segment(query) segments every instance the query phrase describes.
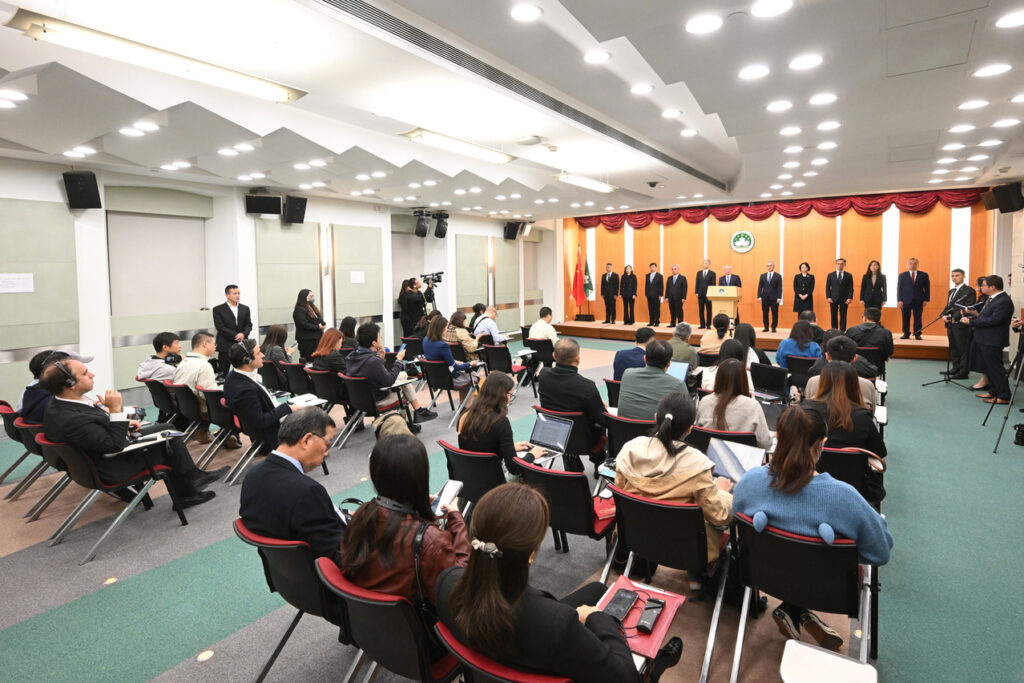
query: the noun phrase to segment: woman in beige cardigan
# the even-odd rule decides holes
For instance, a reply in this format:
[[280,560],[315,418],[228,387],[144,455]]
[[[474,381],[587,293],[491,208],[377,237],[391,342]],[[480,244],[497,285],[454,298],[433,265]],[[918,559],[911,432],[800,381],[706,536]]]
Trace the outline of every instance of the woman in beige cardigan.
[[473,338],[466,326],[466,314],[461,311],[457,311],[452,314],[444,333],[444,340],[450,344],[459,343],[465,352],[467,361],[471,361],[478,360],[477,352],[478,344],[477,340]]
[[726,479],[712,476],[713,462],[699,451],[685,444],[684,440],[694,424],[695,409],[689,397],[680,391],[664,395],[659,402],[655,418],[658,426],[656,435],[635,438],[623,445],[616,459],[616,486],[627,492],[653,499],[682,503],[698,503],[704,515],[707,537],[708,562],[712,564],[718,557],[724,530],[732,519],[731,483]]

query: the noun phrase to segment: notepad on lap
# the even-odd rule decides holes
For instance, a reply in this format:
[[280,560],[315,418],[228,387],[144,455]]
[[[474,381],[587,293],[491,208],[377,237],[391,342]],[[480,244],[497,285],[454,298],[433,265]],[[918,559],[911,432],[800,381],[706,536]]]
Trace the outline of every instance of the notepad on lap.
[[715,438],[711,438],[709,444],[706,456],[715,464],[714,470],[715,474],[725,477],[736,483],[748,470],[761,466],[764,460],[765,453],[764,449]]

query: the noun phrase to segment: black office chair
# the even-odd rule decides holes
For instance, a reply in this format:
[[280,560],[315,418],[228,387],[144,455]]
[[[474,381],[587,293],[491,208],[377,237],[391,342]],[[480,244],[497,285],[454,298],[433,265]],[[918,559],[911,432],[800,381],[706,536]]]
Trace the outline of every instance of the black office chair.
[[465,350],[461,343],[453,343],[449,342],[448,345],[451,351],[453,357],[456,362],[463,363],[468,362]]
[[402,337],[401,341],[405,346],[405,358],[411,360],[419,357],[423,355],[423,350],[422,339],[418,337]]
[[[527,369],[525,365],[516,364],[508,347],[504,345],[486,345],[479,348],[485,356],[486,368],[487,373],[494,371],[504,372],[513,376],[516,380],[516,386],[513,393],[514,398],[526,377]],[[537,392],[536,385],[534,383],[533,390],[536,398]]]
[[882,353],[878,347],[857,347],[856,353],[864,358],[878,369],[878,376],[884,380],[886,376],[886,363]]
[[463,482],[463,488],[458,496],[468,502],[462,511],[464,516],[468,515],[470,508],[488,491],[507,482],[500,455],[470,451],[458,448],[443,440],[437,441],[444,451],[446,456],[449,478]]
[[136,376],[135,380],[144,383],[148,389],[155,405],[158,409],[159,413],[157,421],[170,424],[174,422],[178,415],[178,410],[170,393],[161,380],[153,379],[141,379]]
[[289,392],[295,395],[313,393],[312,387],[308,376],[305,371],[305,366],[301,363],[277,362],[276,365],[282,370],[287,381]]
[[30,453],[39,457],[40,461],[32,470],[7,493],[4,500],[16,500],[44,474],[50,467],[43,457],[41,448],[35,440],[36,434],[41,433],[43,428],[42,424],[30,423],[19,416],[13,421],[13,425],[20,435],[20,441]]
[[549,339],[532,339],[528,338],[524,340],[524,346],[535,351],[532,361],[546,367],[550,367],[554,364],[553,353],[553,342]]
[[604,499],[591,494],[587,475],[582,472],[572,472],[548,469],[521,459],[516,458],[522,469],[521,476],[524,482],[540,491],[548,503],[550,515],[549,525],[552,530],[556,550],[565,553],[569,552],[566,534],[583,535],[596,540],[606,539],[606,550],[610,550],[610,536],[614,526],[614,516],[599,516],[606,503]]
[[789,356],[786,360],[790,375],[789,380],[790,384],[797,387],[803,391],[810,376],[810,369],[818,359],[817,358],[797,356]]
[[710,367],[716,364],[720,355],[717,353],[697,352],[698,362],[698,367]]
[[329,413],[334,406],[344,402],[346,396],[344,383],[335,372],[306,368],[305,370],[315,395],[327,403],[322,407],[325,412]]
[[196,464],[201,470],[209,463],[226,443],[228,439],[233,437],[237,438],[241,433],[234,415],[221,402],[223,394],[221,389],[197,386],[197,390],[203,395],[207,410],[207,415],[211,423],[218,427],[218,432],[211,443]]
[[820,473],[827,473],[837,480],[850,484],[878,511],[884,494],[884,473],[886,469],[886,460],[863,448],[826,448],[822,449],[815,469]]
[[605,378],[604,380],[606,387],[609,407],[617,408],[618,406],[619,393],[621,388],[621,380],[617,380]]
[[457,658],[463,667],[464,679],[467,683],[571,683],[571,680],[563,677],[532,673],[514,669],[498,662],[470,648],[459,641],[443,623],[439,622],[435,625],[435,631],[448,651]]
[[607,429],[607,439],[608,459],[615,459],[625,443],[635,438],[648,435],[656,428],[656,422],[652,420],[640,420],[625,418],[606,412],[604,416]]
[[262,366],[258,370],[260,375],[266,388],[272,392],[288,392],[288,387],[287,380],[278,366],[274,361],[264,359]]
[[[0,400],[0,417],[2,417],[5,431],[10,439],[14,442],[24,445],[19,431],[15,428],[14,423],[19,416],[16,410],[6,401]],[[0,485],[32,452],[26,448],[22,454],[0,475]]]
[[755,447],[757,446],[756,436],[754,432],[739,432],[697,427],[695,425],[687,436],[685,442],[703,453],[706,453],[711,439],[716,438]]
[[348,376],[338,372],[339,377],[344,381],[348,398],[348,405],[350,409],[348,421],[345,426],[336,436],[331,446],[343,449],[348,440],[354,432],[366,417],[376,418],[391,410],[406,411],[399,391],[394,401],[384,406],[378,408],[373,391],[365,378]]
[[180,415],[190,423],[183,431],[186,444],[190,440],[198,429],[209,422],[202,414],[198,400],[188,385],[182,384],[176,384],[170,380],[164,380],[164,386],[174,401]]

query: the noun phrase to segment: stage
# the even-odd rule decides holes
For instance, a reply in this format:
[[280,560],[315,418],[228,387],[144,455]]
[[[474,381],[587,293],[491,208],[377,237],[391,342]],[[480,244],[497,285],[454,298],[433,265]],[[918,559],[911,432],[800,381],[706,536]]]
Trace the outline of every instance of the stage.
[[[635,330],[646,325],[605,324],[598,322],[573,321],[560,323],[554,325],[559,334],[569,336],[629,341],[634,340]],[[899,339],[899,333],[894,334],[894,358],[912,358],[945,360],[948,352],[948,341],[945,335],[945,329],[936,326],[942,335],[923,335],[920,341],[911,338],[906,340]],[[781,340],[788,338],[790,329],[780,327],[776,333],[766,333],[755,327],[758,347],[765,350],[775,351]],[[656,331],[658,338],[667,340],[671,338],[674,331],[663,323]],[[698,345],[705,330],[698,330],[696,324],[691,323],[694,329],[689,341],[694,345]]]

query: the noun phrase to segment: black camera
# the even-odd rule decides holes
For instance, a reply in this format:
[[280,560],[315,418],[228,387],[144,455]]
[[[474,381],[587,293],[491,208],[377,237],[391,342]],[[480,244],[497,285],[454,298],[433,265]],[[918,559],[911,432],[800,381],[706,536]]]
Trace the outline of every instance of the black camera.
[[439,271],[428,274],[421,274],[421,281],[427,286],[431,286],[442,283],[444,271]]

